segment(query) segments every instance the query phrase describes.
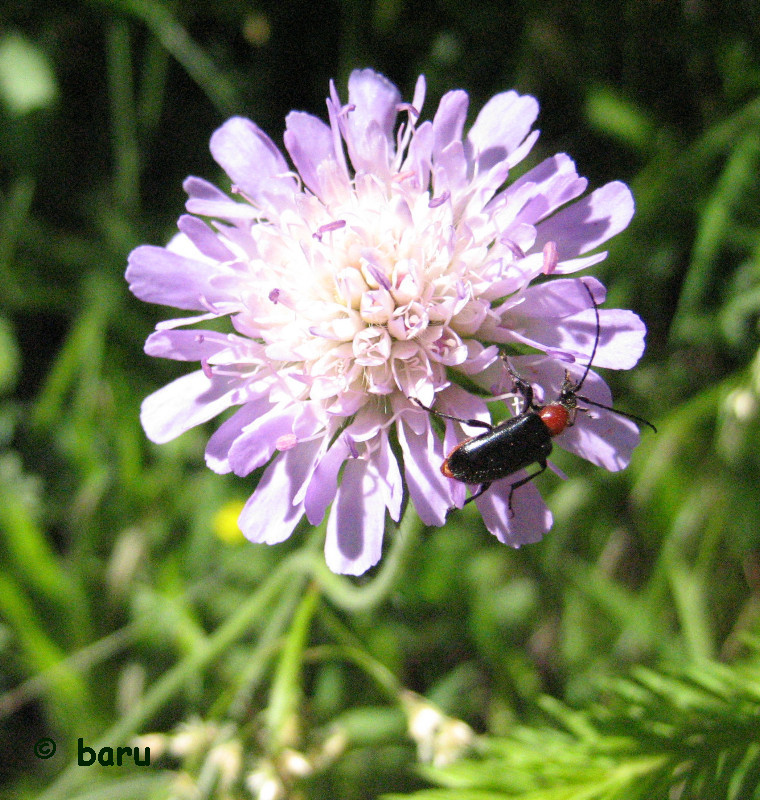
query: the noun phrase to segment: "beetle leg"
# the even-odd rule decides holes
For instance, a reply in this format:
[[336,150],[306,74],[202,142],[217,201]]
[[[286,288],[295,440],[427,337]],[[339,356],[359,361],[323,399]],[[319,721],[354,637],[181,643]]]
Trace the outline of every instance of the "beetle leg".
[[575,424],[577,412],[589,413],[589,409],[581,407],[576,405],[571,409],[567,426],[568,428],[571,427]]
[[467,499],[463,505],[466,505],[481,496],[490,487],[492,482],[487,482],[482,484],[478,490]]
[[508,501],[508,506],[510,514],[510,518],[514,518],[514,510],[512,504],[512,500],[515,490],[528,483],[542,473],[547,469],[547,461],[539,462],[541,468],[539,471],[524,478],[512,484],[511,483]]
[[508,357],[502,353],[501,356],[513,381],[514,389],[522,396],[524,403],[522,410],[516,413],[515,417],[529,410],[538,410],[534,403],[533,390],[531,385],[520,377],[514,370],[508,360]]
[[434,410],[434,409],[426,406],[417,399],[413,397],[407,398],[421,408],[430,413],[439,417],[452,420],[468,426],[484,428],[489,431],[493,430],[493,426],[489,423],[484,422],[476,419],[466,419],[458,417]]

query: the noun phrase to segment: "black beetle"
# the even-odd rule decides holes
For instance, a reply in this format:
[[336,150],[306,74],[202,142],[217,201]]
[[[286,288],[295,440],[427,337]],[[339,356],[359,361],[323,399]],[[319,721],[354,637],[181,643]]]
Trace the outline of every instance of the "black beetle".
[[415,398],[409,398],[428,413],[470,426],[484,428],[487,432],[463,440],[448,454],[441,467],[441,472],[447,477],[469,484],[480,484],[480,488],[464,502],[469,503],[483,494],[494,481],[505,478],[536,462],[541,467],[538,471],[510,485],[508,508],[513,515],[512,498],[515,490],[529,482],[547,469],[547,460],[552,450],[552,439],[574,424],[577,411],[588,411],[577,404],[578,400],[613,412],[648,426],[656,432],[655,426],[641,417],[598,403],[578,394],[588,374],[594,359],[600,338],[600,318],[597,304],[588,285],[581,281],[591,300],[596,315],[596,333],[590,359],[579,382],[573,382],[567,370],[558,398],[553,402],[540,407],[534,403],[532,386],[520,378],[512,369],[505,355],[501,355],[514,382],[515,389],[523,399],[522,410],[518,414],[495,425],[474,419],[464,419],[437,411],[424,405]]

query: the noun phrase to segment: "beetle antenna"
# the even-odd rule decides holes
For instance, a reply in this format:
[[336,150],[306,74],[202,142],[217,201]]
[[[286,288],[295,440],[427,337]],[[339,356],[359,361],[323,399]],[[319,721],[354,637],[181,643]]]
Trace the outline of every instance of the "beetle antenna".
[[579,382],[574,386],[573,392],[581,388],[587,377],[596,354],[600,338],[600,317],[598,307],[590,288],[584,280],[579,280],[587,291],[594,309],[595,314],[596,328],[594,342],[590,358],[583,374]]
[[580,395],[576,395],[581,401],[600,408],[611,411],[617,414],[631,419],[637,422],[645,424],[649,427],[657,434],[657,429],[652,423],[645,419],[636,415],[626,412],[621,411],[612,407],[601,404],[591,400],[588,398]]

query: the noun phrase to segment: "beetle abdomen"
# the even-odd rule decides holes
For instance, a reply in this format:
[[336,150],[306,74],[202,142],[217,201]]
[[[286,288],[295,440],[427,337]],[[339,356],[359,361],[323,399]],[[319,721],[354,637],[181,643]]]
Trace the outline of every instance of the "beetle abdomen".
[[505,421],[496,426],[490,431],[463,441],[450,454],[444,463],[442,470],[448,477],[470,484],[485,483],[504,478],[533,463],[544,464],[552,449],[550,429],[535,412],[527,412]]

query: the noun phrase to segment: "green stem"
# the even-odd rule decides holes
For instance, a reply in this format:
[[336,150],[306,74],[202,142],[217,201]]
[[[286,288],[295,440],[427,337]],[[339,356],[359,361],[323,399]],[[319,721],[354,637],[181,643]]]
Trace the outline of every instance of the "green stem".
[[392,703],[398,703],[401,690],[401,685],[392,671],[362,648],[347,644],[339,645],[321,645],[311,648],[304,653],[304,659],[313,662],[336,660],[351,661],[378,685]]
[[[226,651],[230,645],[253,627],[262,617],[265,610],[286,582],[299,574],[308,574],[313,567],[309,552],[299,551],[286,559],[240,609],[211,635],[189,656],[162,676],[147,693],[139,704],[109,729],[93,747],[96,751],[107,746],[113,747],[123,744],[149,720],[190,680]],[[85,776],[83,770],[74,761],[37,800],[55,800],[72,797],[72,790]]]
[[121,206],[133,214],[139,208],[140,196],[140,159],[136,128],[136,119],[132,73],[130,32],[127,23],[122,19],[117,18],[111,24],[107,37],[108,72],[115,169],[113,185],[115,198]]
[[393,538],[389,549],[375,578],[369,583],[360,587],[355,586],[349,580],[330,571],[321,556],[315,556],[314,573],[326,595],[335,605],[347,611],[356,612],[372,610],[382,603],[391,591],[398,576],[403,573],[406,561],[417,542],[424,527],[411,504],[409,504]]
[[286,746],[293,746],[293,734],[296,729],[293,725],[301,698],[301,677],[304,651],[307,643],[312,620],[318,604],[319,593],[313,585],[303,597],[294,617],[275,671],[266,712],[266,727],[270,737],[267,746],[270,753],[276,754]]

